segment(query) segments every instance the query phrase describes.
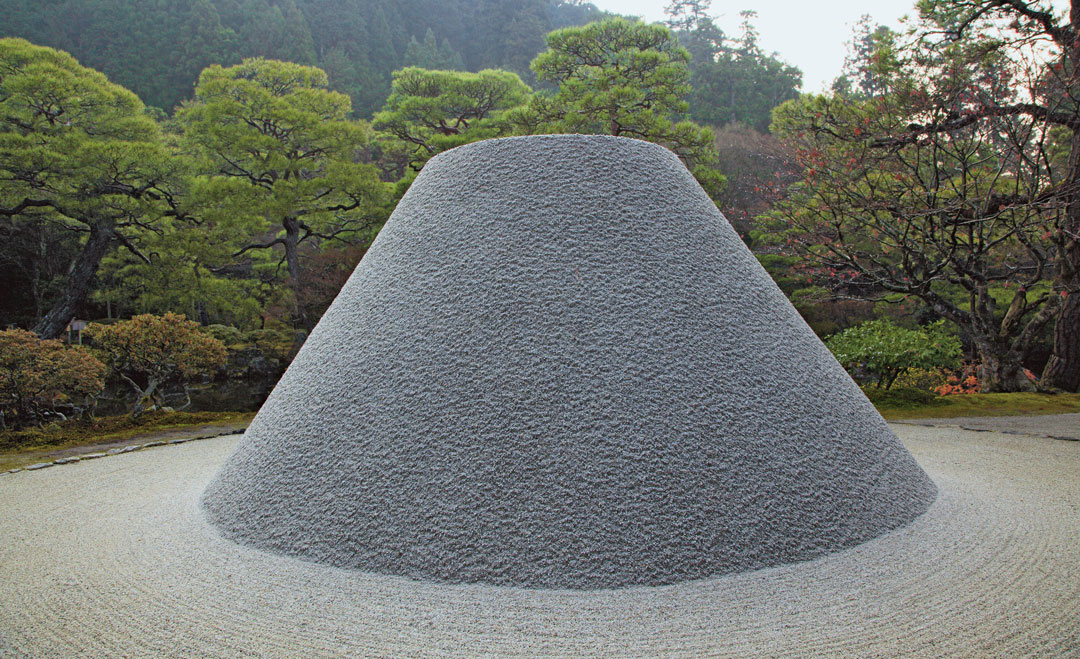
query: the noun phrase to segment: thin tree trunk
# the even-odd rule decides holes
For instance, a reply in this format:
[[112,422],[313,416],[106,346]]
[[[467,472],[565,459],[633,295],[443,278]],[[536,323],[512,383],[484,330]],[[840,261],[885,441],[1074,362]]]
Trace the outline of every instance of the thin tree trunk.
[[116,237],[115,228],[110,220],[102,220],[90,224],[90,236],[74,263],[69,273],[64,293],[45,316],[40,319],[32,330],[43,339],[54,339],[60,337],[86,298],[90,288],[91,281],[97,270],[102,259],[112,245]]
[[[1080,391],[1080,237],[1080,193],[1076,190],[1080,182],[1080,129],[1074,128],[1071,138],[1066,184],[1069,190],[1064,223],[1066,234],[1061,239],[1066,241],[1058,255],[1061,262],[1057,264],[1056,288],[1067,295],[1055,321],[1053,351],[1040,379],[1040,389],[1049,390]],[[1070,4],[1070,21],[1074,30],[1080,30],[1080,0],[1072,0]],[[1080,42],[1075,42],[1068,51],[1074,67],[1080,62]]]
[[41,289],[41,273],[42,265],[45,261],[47,254],[47,248],[48,244],[45,238],[44,231],[39,225],[38,230],[38,254],[33,263],[32,272],[31,292],[33,297],[35,318],[39,318],[42,316],[43,304],[43,297]]
[[295,315],[300,325],[310,332],[312,328],[304,310],[301,286],[301,272],[298,253],[299,236],[300,228],[298,219],[293,217],[286,217],[283,222],[286,233],[284,241],[287,267],[289,273],[290,285],[294,293],[295,301]]
[[205,302],[201,300],[196,302],[196,318],[198,323],[203,326],[208,326],[210,323],[210,317]]
[[175,411],[181,411],[189,407],[192,402],[188,385],[184,382],[183,387],[184,393],[186,398],[186,402],[182,406],[174,408]]

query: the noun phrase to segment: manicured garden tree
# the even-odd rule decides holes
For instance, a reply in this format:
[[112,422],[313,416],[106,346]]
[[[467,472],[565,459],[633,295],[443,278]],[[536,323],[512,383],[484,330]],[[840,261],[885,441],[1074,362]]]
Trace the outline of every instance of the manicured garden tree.
[[[206,217],[233,221],[239,239],[234,256],[278,248],[289,275],[290,286],[296,294],[302,281],[300,246],[330,241],[369,240],[384,217],[384,207],[389,191],[373,165],[359,162],[360,149],[367,143],[371,132],[365,123],[348,119],[352,107],[348,96],[328,90],[326,73],[316,67],[256,58],[231,67],[212,66],[201,72],[194,101],[179,110],[178,119],[193,153],[202,157],[208,175],[192,186],[193,203]],[[296,307],[297,320],[309,329],[317,319],[307,318],[299,301]]]
[[141,101],[132,92],[108,81],[103,74],[80,65],[71,55],[19,39],[0,39],[0,218],[8,222],[13,234],[45,224],[58,231],[69,231],[83,237],[81,246],[69,267],[60,294],[33,330],[44,338],[58,338],[85,300],[102,258],[118,246],[149,263],[150,257],[139,245],[145,234],[158,229],[166,217],[177,215],[173,193],[182,162],[169,153],[156,122],[147,115]]
[[174,222],[143,238],[144,249],[153,254],[153,262],[148,264],[125,251],[117,250],[103,259],[91,299],[102,305],[111,304],[112,308],[130,310],[115,316],[124,317],[137,313],[184,312],[201,324],[222,323],[249,327],[258,326],[267,301],[274,293],[274,287],[282,288],[270,264],[263,267],[270,272],[258,272],[247,263],[237,263],[234,256],[237,231],[246,223],[223,212],[232,200],[220,199],[214,204],[201,202],[198,211],[201,217],[197,225]]
[[1080,150],[1080,3],[1073,3],[1067,15],[1038,0],[924,0],[918,4],[919,18],[905,39],[879,30],[866,42],[869,61],[858,69],[864,81],[855,94],[805,98],[781,107],[774,116],[774,130],[799,152],[806,173],[784,215],[800,235],[788,234],[798,242],[818,245],[809,252],[827,270],[847,278],[846,293],[858,292],[849,284],[853,279],[864,292],[883,291],[916,297],[969,334],[980,354],[983,391],[1015,391],[1033,387],[1021,368],[1023,357],[1046,324],[1054,327],[1053,349],[1039,385],[1044,389],[1076,390],[1080,385]]
[[226,362],[226,349],[221,341],[200,330],[198,324],[178,314],[167,313],[162,316],[142,315],[110,325],[92,323],[85,330],[96,348],[105,355],[112,373],[132,388],[137,395],[131,411],[132,416],[165,406],[165,388],[170,385],[181,385],[187,394],[187,384],[198,377],[211,374]]
[[957,338],[946,331],[943,320],[928,326],[915,329],[905,329],[883,319],[866,322],[829,337],[826,344],[843,366],[850,371],[861,368],[875,374],[878,388],[889,389],[898,378],[910,369],[938,369],[959,367],[963,347]]
[[32,423],[40,423],[49,413],[65,417],[57,408],[61,407],[81,413],[86,410],[87,404],[104,389],[105,366],[85,349],[80,346],[67,346],[59,340],[41,340],[32,332],[20,329],[0,330],[0,428],[7,429],[9,424],[17,428]]
[[[382,111],[375,115],[372,127],[392,137],[404,152],[404,164],[418,172],[426,161],[438,153],[466,143],[511,134],[512,128],[505,119],[506,111],[525,105],[531,96],[531,90],[515,73],[501,70],[484,70],[477,73],[454,71],[429,70],[415,67],[408,67],[394,72],[392,91]],[[395,172],[400,178],[405,172]],[[385,145],[384,151],[392,147]]]
[[690,55],[666,26],[613,18],[579,27],[570,27],[550,32],[546,38],[548,49],[532,60],[531,67],[539,80],[558,86],[554,93],[536,93],[526,110],[509,113],[520,132],[531,134],[556,133],[588,133],[630,137],[662,144],[680,156],[710,194],[719,193],[725,179],[715,168],[717,158],[712,131],[680,118],[689,109],[685,98],[690,91],[688,64]]
[[[920,16],[914,62],[935,84],[929,89],[931,100],[957,98],[947,112],[923,115],[890,137],[878,142],[884,147],[919,141],[939,142],[951,132],[973,126],[985,128],[1006,121],[1033,132],[1048,134],[1047,150],[1021,152],[1007,144],[994,146],[1009,153],[1022,169],[1039,171],[1041,184],[1021,191],[1008,201],[1015,207],[1043,207],[1046,231],[1042,234],[1048,255],[1046,273],[1058,302],[1054,320],[1052,353],[1040,379],[1040,388],[1080,391],[1080,2],[1063,3],[1069,11],[1062,11],[1049,0],[922,0],[918,5]],[[983,72],[986,61],[995,65],[988,74],[1013,93],[994,96],[972,93],[966,77],[955,72]]]
[[[890,32],[878,35],[873,63],[874,88],[858,95],[807,95],[775,110],[773,131],[794,151],[802,171],[788,198],[775,206],[771,228],[782,241],[779,247],[801,255],[810,269],[807,274],[828,283],[838,295],[868,299],[917,298],[936,314],[956,324],[971,340],[979,354],[981,387],[985,392],[1030,390],[1035,386],[1023,372],[1023,360],[1045,327],[1058,318],[1070,291],[1054,273],[1069,265],[1060,244],[1068,223],[1067,163],[1060,156],[1062,134],[1039,117],[1021,112],[1025,92],[1009,54],[990,49],[977,59],[967,46],[919,42],[903,45]],[[983,111],[983,107],[1009,107],[1017,111]]]

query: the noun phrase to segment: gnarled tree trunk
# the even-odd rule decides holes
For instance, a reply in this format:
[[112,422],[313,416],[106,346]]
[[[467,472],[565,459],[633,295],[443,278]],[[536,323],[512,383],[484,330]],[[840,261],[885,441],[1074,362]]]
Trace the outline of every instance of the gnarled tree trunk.
[[32,330],[43,339],[55,339],[63,334],[89,292],[91,280],[96,273],[102,259],[116,239],[116,231],[112,220],[99,220],[89,224],[90,233],[89,238],[76,259],[69,273],[63,294],[46,315],[40,319]]
[[303,293],[301,286],[301,271],[298,250],[300,238],[300,221],[297,217],[288,216],[283,219],[283,226],[285,230],[284,244],[286,255],[286,262],[289,274],[290,284],[293,290],[295,298],[295,314],[298,321],[309,333],[313,329],[313,325],[308,318],[304,308],[302,297]]
[[1033,382],[1026,376],[1022,363],[1023,355],[1011,350],[1002,348],[991,343],[975,340],[980,355],[979,378],[981,391],[985,393],[1004,392],[1017,392],[1034,391],[1035,387]]

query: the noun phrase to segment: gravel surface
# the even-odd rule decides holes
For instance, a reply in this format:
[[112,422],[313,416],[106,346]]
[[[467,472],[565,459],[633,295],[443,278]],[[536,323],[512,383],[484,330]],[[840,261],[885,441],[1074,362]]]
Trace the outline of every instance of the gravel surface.
[[523,586],[588,588],[667,584],[810,558],[864,541],[910,521],[929,507],[936,490],[854,383],[794,309],[676,156],[661,146],[623,138],[563,135],[482,141],[441,154],[429,161],[250,426],[246,438],[205,493],[206,510],[226,535],[251,544],[340,566],[424,579]]
[[904,442],[939,487],[940,495],[927,512],[909,525],[852,548],[811,561],[670,586],[583,591],[440,584],[357,572],[256,550],[224,539],[200,512],[198,497],[237,441],[229,436],[0,477],[0,657],[698,657],[1080,656],[1080,443],[949,429],[894,426]]

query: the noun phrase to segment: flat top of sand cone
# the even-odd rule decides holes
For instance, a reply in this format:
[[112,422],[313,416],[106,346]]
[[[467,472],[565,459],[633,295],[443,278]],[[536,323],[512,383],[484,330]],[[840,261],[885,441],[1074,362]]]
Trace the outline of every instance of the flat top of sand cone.
[[336,565],[423,579],[555,588],[601,588],[675,582],[806,559],[862,542],[911,521],[932,503],[936,489],[854,384],[779,291],[678,159],[663,147],[635,140],[598,136],[540,136],[479,142],[444,153],[428,163],[248,430],[246,436],[203,495],[206,513],[225,535],[243,543]]

